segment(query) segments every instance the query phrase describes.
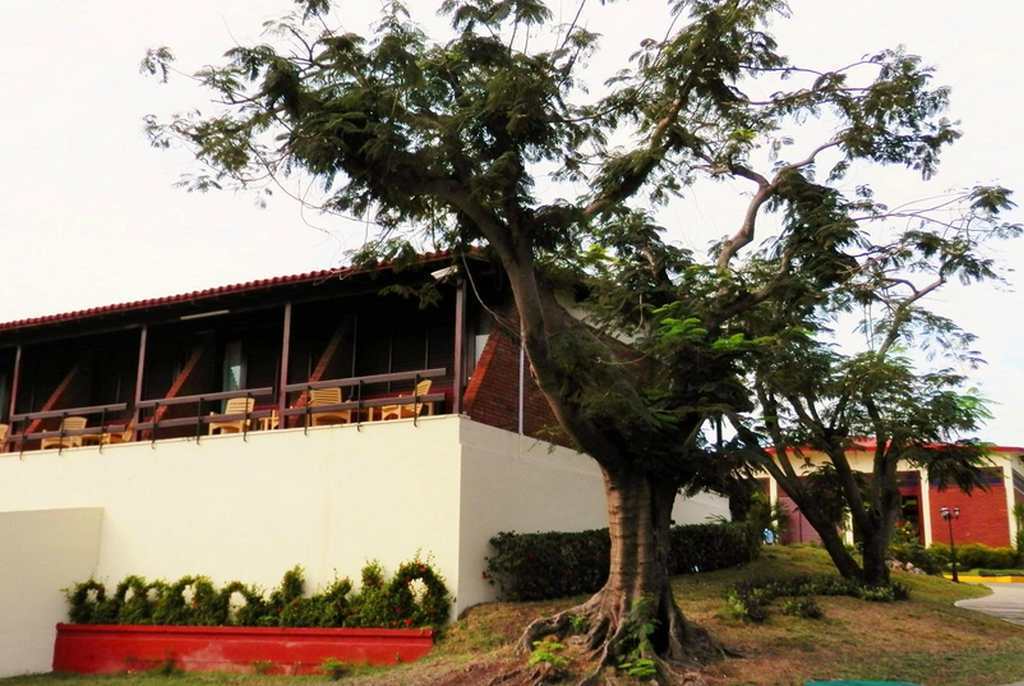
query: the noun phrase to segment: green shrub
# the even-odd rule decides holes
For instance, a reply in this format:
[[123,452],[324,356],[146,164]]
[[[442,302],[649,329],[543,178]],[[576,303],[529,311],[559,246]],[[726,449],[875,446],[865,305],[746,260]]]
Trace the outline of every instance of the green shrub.
[[824,613],[816,601],[811,597],[788,598],[782,605],[782,612],[785,614],[810,619],[819,619],[823,617]]
[[1010,576],[1024,576],[1024,569],[978,569],[978,575],[985,577]]
[[889,554],[893,559],[903,563],[910,563],[928,574],[939,574],[943,570],[944,564],[942,558],[923,546],[918,542],[914,542],[890,545]]
[[98,621],[105,613],[98,611],[106,602],[106,590],[103,584],[93,579],[85,580],[63,591],[69,604],[69,618],[72,623],[102,623]]
[[348,670],[348,666],[343,662],[335,658],[326,658],[321,664],[321,669],[326,676],[331,680],[339,680],[347,674]]
[[[111,597],[102,583],[92,580],[79,583],[65,590],[72,623],[107,623],[168,625],[326,627],[348,626],[393,628],[420,627],[440,628],[448,619],[452,600],[443,579],[430,562],[418,557],[401,565],[392,579],[385,582],[382,566],[370,562],[363,571],[364,587],[355,595],[348,579],[336,580],[320,592],[308,597],[304,595],[305,581],[302,568],[297,566],[286,572],[280,585],[267,596],[255,587],[234,580],[219,590],[205,576],[185,576],[171,585],[161,581],[147,582],[141,577],[129,576],[120,583]],[[232,609],[232,597],[239,593],[245,603]]]
[[746,592],[740,589],[732,589],[727,592],[725,613],[734,619],[747,622],[760,623],[766,620],[768,615],[765,600],[765,593],[754,590]]
[[226,624],[227,608],[211,581],[206,576],[185,576],[169,586],[160,596],[152,608],[152,623],[162,625],[190,625],[213,626]]
[[[609,567],[610,543],[607,529],[576,532],[553,532],[529,534],[501,532],[490,540],[493,553],[487,560],[486,578],[497,587],[502,598],[508,600],[541,600],[597,592],[606,581]],[[669,563],[670,573],[674,575],[713,570],[744,564],[756,558],[760,551],[761,533],[743,523],[721,523],[674,526],[671,531]]]
[[[1010,547],[993,547],[975,543],[969,543],[962,545],[957,545],[956,549],[958,566],[963,569],[979,568],[996,569],[1007,569],[1017,566],[1017,551]],[[928,551],[940,560],[944,567],[951,566],[951,553],[949,545],[936,543],[929,547]]]
[[[888,602],[907,599],[910,595],[907,587],[896,582],[886,586],[868,587],[835,575],[798,575],[800,576],[754,579],[744,580],[727,589],[725,613],[735,618],[758,623],[763,622],[768,616],[767,606],[774,600],[783,597],[807,599],[811,596],[847,596],[871,601]],[[783,606],[784,613],[789,604]]]
[[542,664],[549,665],[553,670],[560,671],[568,666],[568,659],[560,654],[566,646],[550,636],[549,637],[541,641],[537,641],[533,644],[534,648],[527,663],[531,666]]

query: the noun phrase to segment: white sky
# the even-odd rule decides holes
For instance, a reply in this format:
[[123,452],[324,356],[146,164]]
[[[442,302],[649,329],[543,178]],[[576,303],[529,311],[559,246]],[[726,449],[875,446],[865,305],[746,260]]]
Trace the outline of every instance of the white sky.
[[[0,0],[0,230],[3,264],[0,292],[0,321],[174,293],[250,279],[335,266],[364,237],[363,225],[301,212],[296,203],[277,194],[267,209],[258,209],[251,196],[228,193],[188,194],[171,186],[181,172],[191,169],[188,153],[150,149],[142,133],[142,116],[207,105],[202,94],[180,77],[164,87],[138,73],[138,63],[148,46],[170,45],[186,71],[213,61],[232,43],[256,40],[262,21],[292,10],[289,0],[180,0],[170,3],[93,0],[70,11],[52,0]],[[873,51],[902,43],[938,67],[938,81],[953,86],[952,117],[962,120],[965,137],[946,154],[941,174],[926,185],[910,172],[891,170],[870,177],[886,198],[906,200],[977,182],[998,182],[1024,193],[1020,83],[1022,4],[989,0],[968,6],[951,0],[853,1],[793,0],[793,19],[778,24],[776,33],[783,50],[797,61],[820,67],[841,65]],[[937,308],[980,336],[979,347],[990,364],[976,374],[982,393],[999,404],[985,439],[1024,445],[1024,406],[1018,398],[1024,375],[1024,306],[1019,275],[1010,274],[1012,288],[950,289],[932,300]],[[603,8],[594,0],[586,11],[588,27],[603,34],[602,50],[592,66],[596,84],[648,35],[660,38],[666,28],[664,2],[633,0]],[[746,187],[724,184],[699,188],[661,214],[674,238],[697,250],[734,227]],[[346,30],[363,32],[379,6],[377,0],[339,1],[336,16]],[[1000,247],[1007,267],[1024,266],[1024,240]],[[442,25],[431,13],[440,2],[408,1],[428,28]],[[548,0],[567,20],[577,7],[575,0]]]

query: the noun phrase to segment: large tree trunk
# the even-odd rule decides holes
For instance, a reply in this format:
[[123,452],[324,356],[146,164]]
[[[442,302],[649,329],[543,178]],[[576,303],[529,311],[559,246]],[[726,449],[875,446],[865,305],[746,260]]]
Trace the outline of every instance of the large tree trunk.
[[[611,471],[603,468],[611,544],[609,577],[604,587],[583,604],[552,617],[537,620],[528,627],[521,641],[523,650],[532,650],[535,641],[551,634],[562,638],[582,628],[585,646],[598,661],[598,669],[618,664],[630,654],[678,663],[702,660],[715,653],[715,646],[706,632],[686,621],[674,599],[669,581],[669,567],[671,514],[677,491],[676,486],[656,477],[630,471]],[[653,632],[647,637],[640,627],[645,624],[653,625]]]
[[840,575],[847,579],[858,582],[862,581],[862,570],[858,565],[855,559],[846,547],[845,543],[835,526],[829,525],[819,528],[812,522],[822,541],[823,545]]
[[867,585],[873,586],[886,585],[890,580],[890,574],[887,562],[887,556],[889,537],[879,528],[862,533],[863,549],[863,582]]

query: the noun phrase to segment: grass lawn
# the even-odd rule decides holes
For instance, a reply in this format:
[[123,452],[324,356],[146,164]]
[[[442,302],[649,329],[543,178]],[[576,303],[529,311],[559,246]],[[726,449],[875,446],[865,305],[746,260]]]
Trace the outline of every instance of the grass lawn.
[[[852,678],[904,680],[934,686],[994,686],[1024,679],[1024,629],[951,605],[955,600],[986,595],[987,588],[956,584],[934,577],[899,575],[898,579],[911,588],[911,601],[887,604],[870,603],[849,598],[818,598],[826,618],[817,621],[786,616],[775,610],[764,625],[746,624],[721,616],[723,590],[737,580],[760,576],[833,571],[825,553],[817,548],[799,547],[769,547],[758,561],[746,567],[674,579],[674,589],[687,617],[708,628],[718,639],[745,657],[721,660],[704,668],[701,675],[709,686],[740,685],[802,685],[807,679]],[[339,683],[345,686],[407,686],[485,684],[499,670],[515,661],[509,645],[531,618],[570,606],[572,599],[542,603],[496,603],[476,607],[448,631],[431,656],[419,662],[392,668],[358,671],[338,682],[329,682],[323,677],[279,677],[239,675],[194,674],[173,676],[137,675],[98,678],[45,675],[0,680],[0,686],[116,686],[127,683],[154,686],[187,686],[212,685],[267,686]]]

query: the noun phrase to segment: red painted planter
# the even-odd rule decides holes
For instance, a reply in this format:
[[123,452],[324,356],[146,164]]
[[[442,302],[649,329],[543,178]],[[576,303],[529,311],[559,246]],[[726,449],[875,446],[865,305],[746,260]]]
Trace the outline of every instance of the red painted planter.
[[178,668],[187,671],[213,671],[252,672],[254,663],[272,663],[271,672],[290,674],[309,674],[318,672],[325,658],[333,658],[347,663],[383,665],[416,660],[429,652],[433,644],[433,631],[427,629],[281,628],[58,624],[53,663],[53,671],[96,674],[149,670],[170,660]]

